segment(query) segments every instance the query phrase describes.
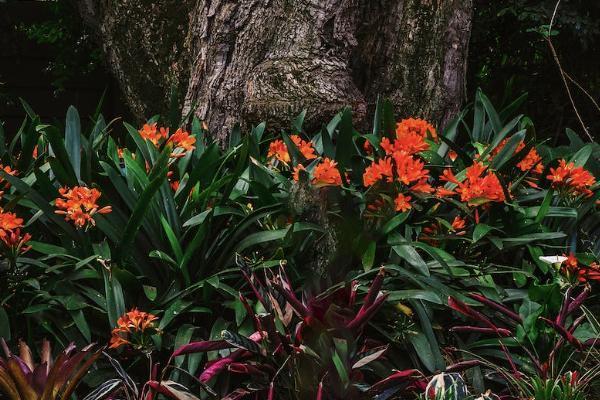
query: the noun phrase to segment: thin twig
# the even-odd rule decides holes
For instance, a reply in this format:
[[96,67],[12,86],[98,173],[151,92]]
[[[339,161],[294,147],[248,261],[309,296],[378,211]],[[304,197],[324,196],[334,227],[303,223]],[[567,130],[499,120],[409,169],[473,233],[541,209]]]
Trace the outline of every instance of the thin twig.
[[592,96],[591,94],[590,94],[576,81],[566,72],[564,72],[567,79],[570,81],[586,95],[594,105],[599,112],[600,112],[600,106]]
[[566,74],[563,69],[555,49],[552,42],[551,37],[552,28],[561,0],[558,0],[555,6],[551,20],[549,25],[547,34],[546,39],[550,48],[553,57],[556,63],[558,68],[564,85],[568,96],[574,111],[584,131],[592,143],[594,140],[583,121],[579,112],[577,108],[567,81]]

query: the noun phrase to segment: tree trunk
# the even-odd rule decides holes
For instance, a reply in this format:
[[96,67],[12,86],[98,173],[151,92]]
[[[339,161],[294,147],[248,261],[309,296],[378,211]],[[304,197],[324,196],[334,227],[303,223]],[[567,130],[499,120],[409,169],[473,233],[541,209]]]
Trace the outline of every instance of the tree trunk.
[[292,116],[307,108],[307,128],[319,127],[344,106],[352,106],[357,123],[364,123],[378,95],[390,98],[401,116],[421,116],[442,125],[457,112],[464,97],[464,79],[471,22],[471,0],[186,0],[136,1],[83,0],[79,3],[84,17],[99,33],[110,65],[121,84],[134,113],[141,118],[167,111],[171,88],[179,87],[184,115],[191,111],[207,122],[211,131],[221,140],[225,140],[233,124],[239,121],[248,124],[266,120],[271,129],[287,127]]

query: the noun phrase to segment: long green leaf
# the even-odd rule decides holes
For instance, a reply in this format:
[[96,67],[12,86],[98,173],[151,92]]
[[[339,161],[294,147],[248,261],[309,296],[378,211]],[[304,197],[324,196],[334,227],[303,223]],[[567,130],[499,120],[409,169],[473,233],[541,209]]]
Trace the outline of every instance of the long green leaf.
[[131,216],[123,232],[121,243],[117,249],[117,259],[122,260],[125,255],[125,253],[133,244],[136,234],[143,222],[144,216],[149,209],[148,204],[150,204],[154,196],[160,188],[163,183],[166,179],[166,170],[163,170],[164,175],[155,177],[146,188],[139,198]]
[[71,106],[68,109],[66,117],[65,134],[65,143],[66,151],[73,169],[78,181],[81,181],[81,127],[79,114],[75,107]]

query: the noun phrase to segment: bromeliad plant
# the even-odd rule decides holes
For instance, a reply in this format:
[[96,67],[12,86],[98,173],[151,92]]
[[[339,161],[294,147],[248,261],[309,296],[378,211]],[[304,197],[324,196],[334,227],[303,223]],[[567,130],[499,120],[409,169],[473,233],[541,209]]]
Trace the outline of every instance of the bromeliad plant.
[[70,399],[76,388],[85,375],[100,355],[100,350],[93,350],[95,346],[90,345],[79,351],[71,343],[56,359],[52,358],[51,346],[49,342],[44,339],[40,353],[41,360],[39,364],[34,363],[31,349],[23,342],[19,342],[19,356],[12,353],[4,340],[0,338],[0,343],[6,357],[0,357],[0,393],[4,393],[9,400],[34,400],[38,399],[49,400]]
[[[455,326],[450,330],[462,336],[470,335],[461,348],[472,362],[465,361],[469,367],[480,366],[477,360],[488,359],[484,365],[521,395],[525,396],[529,392],[546,391],[545,387],[560,387],[560,389],[549,389],[549,393],[559,391],[565,395],[557,398],[576,398],[586,391],[592,382],[600,376],[600,354],[595,348],[600,341],[598,333],[594,334],[583,305],[590,293],[590,285],[580,288],[568,287],[563,299],[556,304],[557,297],[561,296],[556,285],[547,285],[543,287],[534,285],[516,312],[512,307],[496,302],[476,293],[469,294],[470,298],[485,306],[488,312],[484,313],[465,303],[453,298],[448,298],[448,305],[454,310],[476,323],[476,325]],[[497,346],[500,350],[488,350],[492,346]],[[542,398],[554,398],[552,394]]]
[[195,342],[182,346],[173,353],[173,357],[189,354],[219,351],[219,356],[209,361],[199,376],[201,383],[214,383],[223,399],[236,399],[248,395],[269,399],[326,399],[330,398],[367,399],[383,393],[388,397],[420,385],[423,376],[419,371],[412,369],[394,372],[385,356],[388,346],[363,335],[366,326],[383,304],[387,295],[380,292],[384,277],[383,268],[376,276],[362,299],[356,281],[349,286],[340,285],[317,295],[305,294],[299,299],[282,265],[276,273],[265,270],[263,278],[240,258],[239,264],[254,301],[240,293],[240,301],[244,304],[251,327],[246,335],[226,330],[222,332],[219,340]]

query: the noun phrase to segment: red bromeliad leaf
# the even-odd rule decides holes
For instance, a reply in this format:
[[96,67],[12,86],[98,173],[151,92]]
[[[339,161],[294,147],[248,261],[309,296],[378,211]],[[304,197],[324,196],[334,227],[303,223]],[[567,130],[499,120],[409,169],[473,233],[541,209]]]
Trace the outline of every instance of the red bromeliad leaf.
[[567,308],[566,315],[567,316],[571,314],[580,308],[583,303],[588,296],[591,290],[589,285],[586,285],[583,290],[573,301],[569,303]]
[[583,349],[583,346],[581,342],[577,339],[568,331],[563,327],[557,324],[553,321],[543,317],[540,317],[541,320],[545,322],[552,327],[571,344],[581,350]]
[[458,312],[475,320],[483,323],[494,329],[499,329],[484,315],[476,311],[472,308],[466,304],[452,297],[448,297],[448,303],[449,307]]
[[355,318],[350,321],[347,325],[346,328],[351,330],[355,329],[359,329],[371,319],[374,315],[384,303],[388,296],[388,294],[381,294],[381,292],[378,296],[368,308],[364,309],[361,308]]
[[322,400],[323,398],[323,383],[322,380],[319,384],[317,394],[316,400]]
[[175,400],[199,400],[199,398],[190,393],[187,388],[173,381],[168,380],[159,382],[155,381],[150,381],[147,383],[150,388],[155,391],[167,397],[171,398]]
[[207,382],[227,368],[229,364],[230,364],[238,360],[244,356],[253,354],[244,350],[236,350],[227,357],[222,358],[217,360],[213,362],[203,371],[199,377],[199,380],[204,383]]
[[376,299],[383,284],[384,274],[384,269],[382,266],[379,271],[375,277],[368,291],[366,297],[365,295],[363,306],[361,307],[361,311],[371,306]]
[[250,364],[244,363],[240,363],[234,362],[229,365],[228,368],[229,371],[235,373],[253,375],[265,375],[266,372],[255,366]]
[[473,299],[480,302],[497,311],[508,317],[518,323],[522,323],[522,318],[516,313],[504,306],[500,304],[488,299],[480,294],[475,293],[471,293],[467,295]]
[[[214,361],[215,362],[210,363],[200,375],[199,380],[204,384],[227,368],[231,363],[238,361],[243,358],[244,358],[249,356],[253,354],[245,349],[240,349],[233,352],[228,356]],[[254,342],[260,341],[264,336],[266,332],[254,332],[249,338],[245,338],[246,340]],[[245,342],[246,346],[249,343]]]
[[269,388],[267,400],[274,400],[275,389],[274,382],[271,382],[269,386]]
[[352,368],[353,370],[360,368],[365,365],[377,359],[383,355],[389,346],[388,345],[384,346],[381,346],[359,354],[357,355],[357,359]]
[[446,372],[454,372],[461,371],[477,366],[481,365],[481,361],[477,360],[466,360],[468,361],[464,361],[453,364],[447,367],[446,368]]
[[411,369],[407,370],[399,371],[380,381],[376,383],[371,387],[370,391],[375,392],[379,392],[384,389],[394,384],[401,382],[409,382],[419,377],[423,376],[421,372],[415,369]]
[[180,347],[173,353],[173,357],[174,357],[186,354],[204,352],[219,350],[235,347],[224,340],[215,340],[213,341],[205,341],[195,342],[184,345]]

